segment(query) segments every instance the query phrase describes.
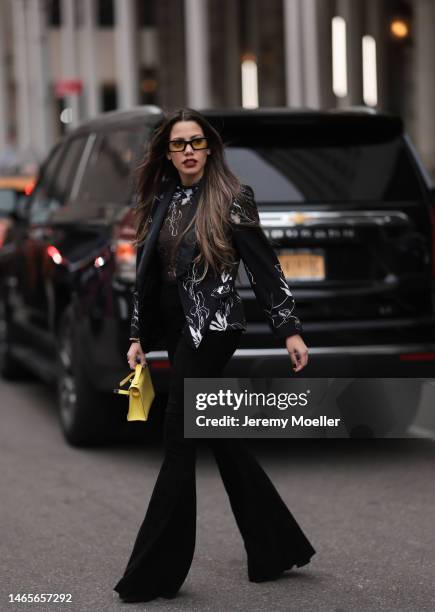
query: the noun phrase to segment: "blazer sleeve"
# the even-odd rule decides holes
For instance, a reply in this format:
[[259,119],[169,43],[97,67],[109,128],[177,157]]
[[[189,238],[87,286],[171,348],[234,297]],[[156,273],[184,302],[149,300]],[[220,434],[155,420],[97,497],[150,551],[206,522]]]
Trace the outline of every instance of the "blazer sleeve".
[[233,243],[244,264],[249,281],[259,303],[262,308],[272,332],[279,338],[284,338],[303,332],[302,324],[295,313],[295,301],[285,278],[280,264],[271,244],[261,228],[258,210],[252,188],[243,184],[241,196],[230,208],[230,216],[232,229]]
[[130,339],[139,339],[140,335],[139,324],[138,294],[137,285],[137,271],[143,248],[143,246],[138,246],[136,252],[136,268],[135,283],[134,288],[132,292],[133,300],[133,306],[130,324]]

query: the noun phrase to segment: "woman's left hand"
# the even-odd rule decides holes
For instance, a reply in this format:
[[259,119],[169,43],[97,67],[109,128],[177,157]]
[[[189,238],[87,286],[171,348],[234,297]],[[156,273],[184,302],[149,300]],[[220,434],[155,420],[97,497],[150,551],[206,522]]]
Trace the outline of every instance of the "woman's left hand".
[[297,372],[307,365],[308,359],[308,349],[300,335],[296,334],[286,338],[286,347],[289,353],[293,366],[294,372]]

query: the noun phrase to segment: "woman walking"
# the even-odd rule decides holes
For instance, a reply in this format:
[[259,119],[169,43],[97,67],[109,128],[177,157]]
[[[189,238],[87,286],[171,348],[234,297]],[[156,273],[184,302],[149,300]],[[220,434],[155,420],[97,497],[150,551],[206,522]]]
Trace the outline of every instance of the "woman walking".
[[[294,371],[298,372],[307,364],[308,350],[299,333],[303,328],[294,313],[294,301],[274,252],[262,230],[252,188],[241,184],[225,163],[222,138],[201,114],[191,109],[181,109],[166,117],[152,137],[147,154],[141,166],[138,186],[136,282],[128,363],[132,369],[138,360],[146,364],[145,354],[152,349],[158,339],[165,337],[171,368],[171,379],[164,424],[164,459],[145,515],[123,576],[114,588],[124,601],[148,601],[157,597],[175,597],[187,575],[194,555],[196,527],[195,439],[184,439],[183,402],[185,377],[219,377],[236,349],[246,325],[242,303],[234,285],[240,260],[244,263],[252,287],[273,332],[285,343]],[[213,451],[247,554],[248,579],[253,582],[274,580],[290,567],[307,565],[315,551],[288,509],[269,478],[241,439],[207,439]]]

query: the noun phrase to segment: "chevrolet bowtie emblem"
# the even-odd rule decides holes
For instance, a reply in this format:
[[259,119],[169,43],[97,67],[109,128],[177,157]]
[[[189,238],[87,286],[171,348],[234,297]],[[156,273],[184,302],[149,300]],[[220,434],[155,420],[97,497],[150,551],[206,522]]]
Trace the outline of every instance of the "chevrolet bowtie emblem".
[[295,225],[303,225],[308,218],[308,215],[305,214],[300,212],[289,213],[287,219],[288,223]]

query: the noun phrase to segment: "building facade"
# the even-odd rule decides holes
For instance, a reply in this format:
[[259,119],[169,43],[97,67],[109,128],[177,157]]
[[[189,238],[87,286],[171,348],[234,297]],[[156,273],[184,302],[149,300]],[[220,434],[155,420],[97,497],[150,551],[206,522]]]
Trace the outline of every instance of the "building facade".
[[2,152],[14,147],[23,163],[40,160],[66,130],[101,112],[143,104],[155,104],[167,110],[183,105],[198,108],[253,107],[258,106],[324,109],[364,106],[401,114],[430,172],[435,175],[435,121],[432,110],[435,102],[435,0],[0,0],[0,166]]

